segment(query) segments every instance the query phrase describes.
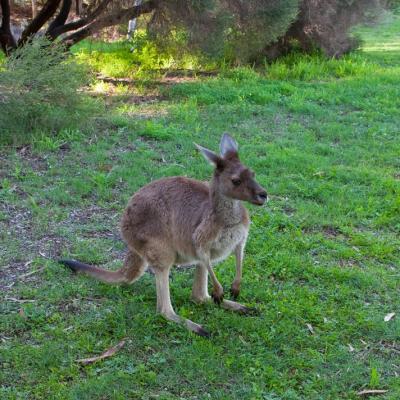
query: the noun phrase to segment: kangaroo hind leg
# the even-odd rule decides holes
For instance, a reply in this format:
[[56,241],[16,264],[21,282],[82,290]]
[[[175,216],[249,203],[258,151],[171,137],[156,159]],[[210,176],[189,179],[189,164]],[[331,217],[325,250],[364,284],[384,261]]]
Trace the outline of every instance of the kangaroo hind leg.
[[181,317],[176,314],[172,306],[170,298],[169,279],[169,275],[170,267],[161,269],[159,268],[154,268],[156,280],[157,298],[157,311],[161,314],[167,319],[185,326],[188,330],[193,332],[198,335],[205,337],[209,337],[210,334],[200,325],[193,322],[193,321]]
[[124,278],[124,283],[130,284],[136,281],[143,275],[146,270],[148,266],[147,262],[137,253],[133,250],[129,250],[125,258],[123,267],[119,271]]

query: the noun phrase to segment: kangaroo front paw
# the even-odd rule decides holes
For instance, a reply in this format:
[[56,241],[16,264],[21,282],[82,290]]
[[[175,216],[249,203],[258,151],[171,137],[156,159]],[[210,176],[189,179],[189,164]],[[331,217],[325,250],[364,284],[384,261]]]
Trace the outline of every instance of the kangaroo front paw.
[[221,288],[214,288],[211,294],[211,296],[215,303],[219,305],[222,303],[224,295],[223,289]]
[[232,298],[236,300],[239,296],[240,292],[240,289],[233,286],[232,286],[230,291],[231,293]]
[[234,299],[236,300],[239,296],[240,292],[240,283],[238,284],[234,282],[231,286],[231,290],[230,291],[233,298]]

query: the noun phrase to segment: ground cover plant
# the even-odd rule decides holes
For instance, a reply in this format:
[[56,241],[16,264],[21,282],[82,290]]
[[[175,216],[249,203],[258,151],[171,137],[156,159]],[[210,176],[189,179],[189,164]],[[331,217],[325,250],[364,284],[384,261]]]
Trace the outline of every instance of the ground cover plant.
[[[400,19],[389,15],[379,28],[363,30],[365,50],[339,61],[320,58],[289,57],[258,72],[246,68],[226,71],[214,77],[163,79],[159,84],[146,82],[140,88],[126,81],[124,86],[109,81],[97,84],[92,90],[106,93],[107,114],[93,122],[92,132],[62,129],[57,136],[36,138],[32,144],[14,149],[2,148],[0,155],[0,288],[0,399],[358,399],[362,390],[383,390],[380,399],[400,398],[399,317],[400,142],[399,138],[400,104]],[[243,161],[257,172],[257,179],[269,192],[271,200],[266,208],[249,207],[253,222],[247,247],[241,301],[260,310],[260,315],[246,318],[220,309],[214,305],[198,306],[189,301],[193,270],[174,271],[170,282],[176,312],[206,326],[214,335],[208,340],[195,336],[156,315],[154,279],[150,273],[130,287],[113,287],[79,276],[73,276],[53,261],[62,255],[118,269],[125,249],[118,232],[119,217],[130,195],[149,181],[174,174],[207,179],[211,170],[194,148],[193,141],[214,149],[223,131],[229,131],[238,140]],[[75,360],[99,355],[125,338],[125,345],[109,358],[85,366]],[[235,274],[232,257],[215,269],[221,282],[227,289]]]

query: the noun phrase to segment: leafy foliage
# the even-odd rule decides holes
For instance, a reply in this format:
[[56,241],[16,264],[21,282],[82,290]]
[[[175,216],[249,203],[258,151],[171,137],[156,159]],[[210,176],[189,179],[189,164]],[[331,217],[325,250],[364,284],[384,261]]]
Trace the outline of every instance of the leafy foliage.
[[[248,61],[256,57],[265,46],[275,41],[286,33],[287,29],[294,20],[298,12],[299,0],[256,0],[244,1],[206,0],[198,1],[174,0],[172,1],[163,1],[155,11],[149,24],[149,29],[157,38],[159,44],[171,46],[174,41],[182,45],[182,35],[185,40],[183,41],[189,48],[201,51],[208,55],[216,56],[223,56],[229,60],[238,61]],[[174,30],[182,31],[181,35],[170,35]]]
[[33,135],[42,133],[47,134],[53,134],[61,129],[75,126],[82,122],[90,113],[93,109],[88,99],[78,91],[88,80],[85,68],[66,56],[65,52],[62,46],[52,43],[42,38],[31,41],[23,47],[16,50],[3,64],[3,70],[0,76],[0,104],[2,111],[0,115],[0,141],[4,143],[20,143],[28,140]]
[[356,48],[360,45],[359,39],[351,34],[351,29],[358,24],[363,22],[376,20],[378,16],[382,11],[382,2],[379,0],[362,0],[358,1],[336,0],[302,0],[300,4],[298,17],[283,36],[275,43],[265,48],[265,55],[270,59],[275,59],[296,47],[304,52],[311,53],[317,49],[327,56],[337,58]]
[[294,41],[300,45],[301,51],[311,53],[317,48],[330,57],[338,57],[357,47],[360,43],[349,33],[352,27],[367,19],[373,20],[378,10],[382,9],[380,0],[362,0],[358,1],[336,0],[260,0],[242,1],[208,0],[194,1],[175,0],[161,2],[155,10],[148,26],[158,43],[165,48],[189,49],[214,57],[224,58],[227,62],[243,63],[261,60],[265,56],[269,59],[274,59],[291,50]]

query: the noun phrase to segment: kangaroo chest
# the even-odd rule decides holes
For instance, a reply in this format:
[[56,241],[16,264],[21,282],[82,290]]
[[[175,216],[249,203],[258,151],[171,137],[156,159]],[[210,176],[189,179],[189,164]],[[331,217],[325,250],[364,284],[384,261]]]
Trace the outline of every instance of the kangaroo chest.
[[241,242],[246,240],[248,232],[248,228],[240,222],[239,224],[232,226],[222,228],[219,233],[215,239],[211,248],[211,258],[213,262],[225,259],[227,257],[232,253],[237,245]]

